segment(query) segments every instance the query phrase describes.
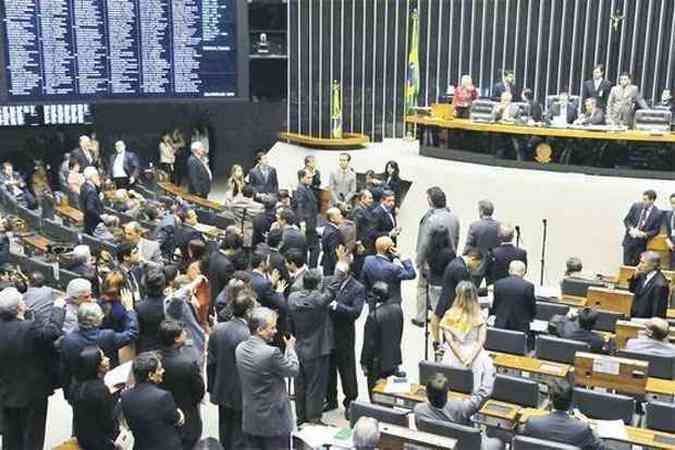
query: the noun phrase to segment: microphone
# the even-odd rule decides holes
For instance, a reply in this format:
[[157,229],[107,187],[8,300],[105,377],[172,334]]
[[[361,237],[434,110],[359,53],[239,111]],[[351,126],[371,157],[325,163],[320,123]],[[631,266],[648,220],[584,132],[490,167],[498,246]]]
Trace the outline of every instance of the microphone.
[[515,228],[516,233],[519,234],[520,234],[520,226],[518,225],[516,225]]

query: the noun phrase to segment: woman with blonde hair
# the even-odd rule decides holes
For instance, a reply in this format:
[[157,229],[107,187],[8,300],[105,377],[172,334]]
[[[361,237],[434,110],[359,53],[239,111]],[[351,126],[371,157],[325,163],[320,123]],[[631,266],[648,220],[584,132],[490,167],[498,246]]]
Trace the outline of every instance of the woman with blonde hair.
[[472,369],[474,376],[474,390],[478,388],[489,377],[494,378],[494,367],[488,353],[484,349],[487,331],[487,324],[479,306],[477,291],[473,283],[469,281],[461,281],[456,288],[456,295],[453,305],[445,314],[440,323],[443,334],[445,352],[448,356],[449,365]]
[[232,201],[236,198],[241,195],[243,189],[246,184],[245,179],[245,175],[242,166],[238,164],[234,164],[231,169],[231,173],[226,185],[225,202],[226,204]]
[[469,119],[469,113],[472,102],[478,97],[478,91],[474,86],[471,77],[465,74],[461,78],[460,84],[455,91],[453,98],[453,104],[455,111],[456,118],[460,118]]

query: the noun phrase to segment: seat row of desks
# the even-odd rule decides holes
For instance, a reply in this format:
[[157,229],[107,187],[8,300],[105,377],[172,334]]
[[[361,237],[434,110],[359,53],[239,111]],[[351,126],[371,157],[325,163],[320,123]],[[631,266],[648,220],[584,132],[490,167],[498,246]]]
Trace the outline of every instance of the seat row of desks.
[[158,185],[164,192],[170,195],[182,198],[188,202],[201,207],[217,211],[222,211],[224,208],[223,204],[190,194],[182,188],[168,182],[159,182]]

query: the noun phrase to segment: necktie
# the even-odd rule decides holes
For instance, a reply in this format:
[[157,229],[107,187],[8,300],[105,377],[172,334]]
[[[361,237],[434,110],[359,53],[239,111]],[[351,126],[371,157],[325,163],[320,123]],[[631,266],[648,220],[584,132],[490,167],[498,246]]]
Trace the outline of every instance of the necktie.
[[640,215],[639,224],[639,229],[642,230],[643,230],[645,223],[647,215],[648,208],[643,208]]

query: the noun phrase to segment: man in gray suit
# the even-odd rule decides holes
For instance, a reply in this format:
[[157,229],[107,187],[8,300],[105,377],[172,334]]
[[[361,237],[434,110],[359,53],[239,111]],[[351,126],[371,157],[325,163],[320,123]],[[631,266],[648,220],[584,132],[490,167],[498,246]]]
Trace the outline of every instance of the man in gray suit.
[[[427,382],[426,389],[428,403],[418,403],[414,409],[414,417],[418,430],[420,419],[454,423],[459,425],[472,426],[471,416],[478,412],[492,392],[494,377],[486,377],[478,388],[469,398],[462,400],[448,399],[449,383],[444,375],[437,373]],[[481,446],[482,450],[496,450],[504,448],[504,444],[498,438],[490,438],[484,435]]]
[[[429,209],[421,219],[418,231],[415,264],[416,270],[423,275],[418,277],[416,299],[417,313],[413,321],[414,325],[423,326],[426,315],[426,299],[428,291],[428,283],[429,269],[427,261],[427,257],[433,231],[443,227],[447,228],[452,249],[456,253],[458,248],[460,225],[458,217],[446,205],[446,195],[440,187],[435,186],[428,189],[426,193]],[[432,306],[438,301],[431,301]]]
[[478,202],[479,215],[480,219],[470,224],[463,252],[465,256],[473,248],[477,248],[481,253],[481,263],[476,270],[471,273],[475,285],[479,288],[490,262],[489,254],[491,250],[500,244],[499,231],[499,222],[493,219],[494,206],[492,202],[488,200],[482,200]]
[[573,388],[566,380],[556,379],[551,384],[549,388],[549,396],[554,410],[548,415],[529,417],[521,434],[539,439],[543,439],[576,446],[584,450],[596,450],[605,448],[602,442],[591,428],[589,424],[574,416],[569,411],[572,401]]
[[245,448],[246,444],[242,430],[242,401],[241,386],[236,367],[235,351],[238,345],[249,338],[250,334],[246,317],[254,303],[254,299],[245,293],[240,293],[240,295],[231,301],[233,318],[226,322],[217,324],[208,342],[207,365],[208,392],[212,403],[218,405],[219,417],[219,434],[220,442],[225,450]]
[[667,321],[661,318],[655,317],[648,320],[645,324],[645,330],[641,332],[639,336],[628,340],[626,344],[625,350],[645,354],[668,357],[675,357],[675,345],[669,343],[669,325]]
[[124,235],[126,240],[137,247],[144,263],[158,264],[162,264],[162,255],[159,242],[153,240],[149,240],[143,237],[143,229],[138,222],[130,222],[124,225]]
[[633,116],[636,106],[645,109],[649,107],[641,95],[639,88],[635,85],[631,84],[631,75],[625,72],[620,75],[618,84],[611,89],[607,104],[607,123],[613,125],[622,125],[632,129],[633,123]]
[[253,310],[249,317],[248,325],[252,335],[245,341],[239,344],[235,352],[236,364],[241,383],[242,397],[242,429],[248,442],[247,450],[286,450],[290,448],[290,434],[294,426],[290,401],[286,389],[285,377],[296,377],[299,373],[299,363],[295,348],[295,337],[284,337],[285,353],[270,344],[277,332],[277,314],[269,308],[259,307]]
[[330,355],[334,347],[334,335],[333,324],[329,317],[329,306],[335,297],[335,293],[341,284],[341,280],[332,280],[323,293],[319,289],[322,277],[321,272],[317,269],[309,269],[304,273],[302,290],[292,293],[288,298],[290,322],[290,328],[297,339],[297,349],[300,365],[299,375],[295,379],[297,425],[307,422],[321,423],[323,404],[326,395],[328,382]]

